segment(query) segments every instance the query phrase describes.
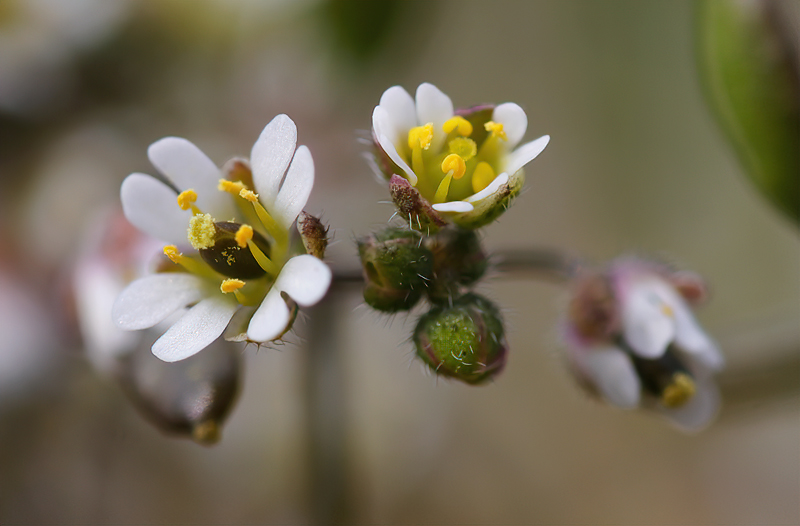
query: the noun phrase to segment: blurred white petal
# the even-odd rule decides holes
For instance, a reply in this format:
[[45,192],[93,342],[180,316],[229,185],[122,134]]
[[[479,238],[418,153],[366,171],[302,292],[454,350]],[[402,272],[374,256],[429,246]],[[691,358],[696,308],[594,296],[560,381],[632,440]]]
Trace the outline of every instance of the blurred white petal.
[[150,275],[134,281],[124,289],[115,302],[110,315],[118,327],[127,330],[137,330],[151,327],[160,322],[179,309],[200,300],[202,296],[201,288],[204,282],[201,278],[190,274],[173,272]]
[[476,202],[495,194],[500,188],[502,186],[508,182],[509,178],[507,173],[504,172],[495,177],[495,178],[487,187],[480,191],[465,199],[466,202]]
[[331,283],[332,275],[330,268],[318,258],[306,254],[292,258],[285,264],[273,286],[273,290],[284,291],[299,305],[304,307],[314,305],[323,298]]
[[416,92],[416,109],[417,121],[420,125],[424,125],[428,123],[433,123],[434,133],[433,141],[430,146],[431,151],[438,152],[441,148],[446,135],[441,126],[449,119],[453,117],[454,111],[451,99],[435,86],[429,83],[424,83],[419,85]]
[[266,296],[262,303],[256,311],[250,321],[247,331],[248,336],[250,340],[258,342],[265,342],[273,340],[279,337],[285,331],[290,320],[291,314],[289,309],[279,290],[273,287]]
[[121,185],[120,194],[123,210],[127,219],[141,231],[165,242],[178,245],[187,243],[187,230],[192,211],[181,210],[177,203],[177,195],[174,190],[162,182],[149,175],[139,173],[135,173],[128,176]]
[[414,100],[406,90],[399,86],[393,86],[385,91],[380,100],[379,106],[385,110],[387,119],[386,123],[389,125],[383,131],[393,143],[406,139],[409,130],[417,125],[416,118],[416,110]]
[[640,398],[641,384],[637,374],[629,357],[622,351],[613,347],[603,348],[587,349],[583,358],[582,362],[598,389],[607,401],[622,408],[632,408],[638,406]]

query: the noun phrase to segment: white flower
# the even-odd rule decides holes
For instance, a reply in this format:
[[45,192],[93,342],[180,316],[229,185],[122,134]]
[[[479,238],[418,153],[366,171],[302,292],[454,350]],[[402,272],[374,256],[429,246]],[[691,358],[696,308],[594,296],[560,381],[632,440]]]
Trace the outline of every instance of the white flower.
[[[129,221],[143,231],[168,243],[163,252],[175,263],[163,272],[144,277],[130,284],[117,298],[112,314],[118,326],[130,331],[152,327],[178,311],[190,307],[153,345],[152,352],[164,361],[183,360],[203,349],[220,336],[238,310],[237,325],[244,323],[244,330],[231,335],[231,339],[262,343],[278,339],[291,328],[298,306],[311,306],[325,295],[331,280],[330,268],[310,254],[296,255],[290,228],[305,205],[313,187],[314,169],[310,152],[306,146],[296,147],[296,126],[287,115],[278,115],[267,125],[252,148],[250,164],[237,159],[227,165],[225,174],[195,146],[187,140],[173,137],[164,138],[151,145],[148,151],[149,159],[177,190],[149,175],[135,173],[126,178],[121,187],[123,209]],[[188,244],[195,250],[183,253],[178,249]]]
[[520,106],[508,102],[497,106],[481,106],[455,113],[451,99],[432,84],[424,83],[417,88],[415,101],[401,86],[394,86],[385,91],[373,113],[373,137],[380,151],[379,162],[386,177],[397,174],[406,178],[432,206],[434,210],[457,224],[469,228],[476,228],[487,224],[500,215],[519,192],[524,181],[523,167],[540,154],[549,142],[549,135],[516,147],[527,130],[527,116]]
[[628,258],[614,261],[605,272],[586,271],[575,280],[565,332],[569,361],[580,380],[610,403],[623,408],[648,407],[661,413],[682,429],[695,430],[707,424],[716,414],[719,404],[719,395],[712,376],[724,366],[724,360],[717,346],[696,322],[689,304],[698,301],[703,294],[702,282],[693,275],[675,272],[665,266],[638,259]]

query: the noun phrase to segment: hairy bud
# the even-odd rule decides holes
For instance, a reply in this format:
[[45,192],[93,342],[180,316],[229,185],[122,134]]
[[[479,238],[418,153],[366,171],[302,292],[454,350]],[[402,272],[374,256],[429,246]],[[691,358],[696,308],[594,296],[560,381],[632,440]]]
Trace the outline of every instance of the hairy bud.
[[427,363],[436,374],[455,378],[470,384],[482,383],[500,373],[505,365],[508,348],[504,335],[504,328],[498,309],[488,300],[474,293],[469,293],[455,300],[451,306],[435,306],[419,320],[413,336],[417,354]]

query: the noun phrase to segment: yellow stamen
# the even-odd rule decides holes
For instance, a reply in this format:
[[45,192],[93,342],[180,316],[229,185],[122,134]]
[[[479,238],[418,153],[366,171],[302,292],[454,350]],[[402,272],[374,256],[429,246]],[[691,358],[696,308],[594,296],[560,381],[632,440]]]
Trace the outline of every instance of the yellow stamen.
[[263,252],[251,239],[247,244],[248,247],[259,265],[264,271],[273,276],[277,276],[281,269],[267,256]]
[[661,403],[668,408],[678,408],[683,406],[696,394],[696,386],[691,376],[683,372],[677,372],[672,376],[672,381],[663,391],[661,397]]
[[213,218],[210,214],[196,214],[190,221],[188,232],[188,239],[193,247],[197,250],[212,247],[215,243],[216,229]]
[[495,178],[495,173],[489,163],[483,161],[478,163],[474,170],[472,177],[472,187],[474,192],[477,193],[487,187]]
[[244,188],[240,190],[239,195],[242,198],[252,203],[258,202],[258,194],[256,194],[252,191],[248,189]]
[[177,196],[177,200],[179,207],[183,210],[188,210],[192,204],[196,202],[197,198],[196,192],[192,189],[189,189],[182,192]]
[[230,193],[234,195],[239,195],[241,191],[247,188],[241,181],[232,181],[225,179],[219,179],[218,190],[223,191]]
[[194,274],[207,277],[214,277],[216,275],[209,267],[190,257],[184,256],[175,245],[166,245],[163,250],[164,253],[172,262],[181,266],[188,271]]
[[221,292],[225,293],[225,294],[237,291],[243,287],[244,287],[245,283],[244,281],[237,279],[226,279],[221,283],[220,288]]
[[198,214],[202,213],[199,208],[194,205],[198,197],[196,192],[192,189],[188,189],[180,193],[177,197],[177,202],[179,207],[183,210],[188,210],[191,208],[194,214]]
[[507,142],[507,137],[506,133],[503,128],[503,124],[492,121],[489,121],[484,124],[486,130],[493,136],[503,140]]
[[674,317],[674,310],[667,304],[665,303],[661,305],[661,309],[662,313],[671,318]]
[[443,125],[444,132],[448,134],[455,130],[462,136],[467,137],[471,135],[473,131],[473,127],[471,123],[461,116],[454,116],[446,121]]
[[441,165],[442,171],[450,175],[455,179],[460,179],[466,173],[466,164],[464,159],[458,154],[453,153],[446,156]]
[[239,247],[244,248],[247,244],[253,237],[254,233],[252,227],[248,225],[242,225],[238,230],[235,235],[235,239]]
[[168,245],[163,248],[164,254],[174,263],[179,264],[182,256],[175,245]]
[[410,129],[408,135],[408,147],[413,150],[419,148],[426,150],[429,148],[433,138],[434,129],[433,128],[433,123],[428,123],[423,126],[418,126]]
[[458,154],[460,156],[467,162],[477,154],[477,146],[474,140],[464,137],[458,137],[448,142],[449,151],[454,154]]

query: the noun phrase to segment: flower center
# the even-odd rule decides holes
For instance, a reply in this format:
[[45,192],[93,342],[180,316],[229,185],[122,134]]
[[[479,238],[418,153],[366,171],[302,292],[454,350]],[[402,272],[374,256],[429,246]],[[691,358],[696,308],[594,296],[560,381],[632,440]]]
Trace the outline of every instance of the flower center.
[[417,188],[424,197],[433,204],[465,199],[487,187],[496,176],[499,170],[505,150],[503,143],[508,140],[502,124],[491,121],[482,122],[479,130],[463,116],[453,116],[441,126],[445,141],[434,142],[435,129],[432,123],[412,128],[408,133],[407,139],[408,153],[406,159],[417,177]]
[[253,225],[230,221],[216,221],[211,214],[203,212],[196,204],[198,196],[195,190],[189,188],[177,195],[177,204],[183,210],[191,210],[192,214],[187,231],[187,239],[197,253],[193,255],[183,255],[174,244],[164,247],[164,254],[173,262],[193,274],[218,283],[221,293],[228,294],[233,293],[240,303],[246,305],[258,305],[265,296],[286,261],[289,249],[289,232],[274,220],[260,202],[257,195],[241,181],[221,179],[217,190],[231,194],[242,213]]

